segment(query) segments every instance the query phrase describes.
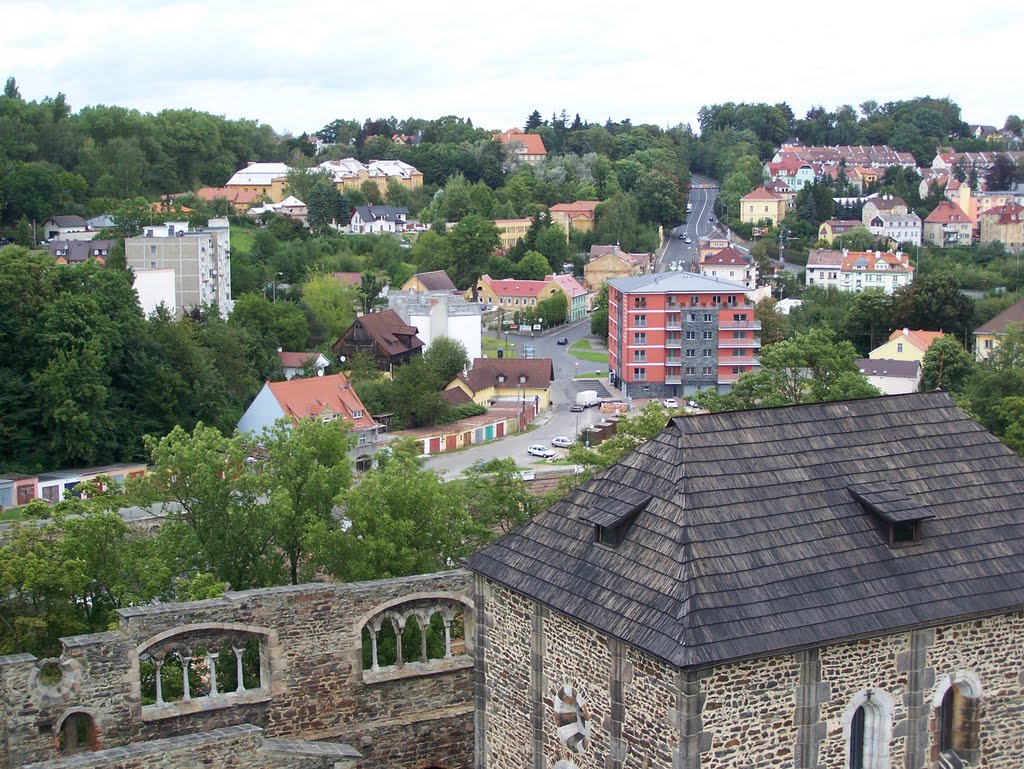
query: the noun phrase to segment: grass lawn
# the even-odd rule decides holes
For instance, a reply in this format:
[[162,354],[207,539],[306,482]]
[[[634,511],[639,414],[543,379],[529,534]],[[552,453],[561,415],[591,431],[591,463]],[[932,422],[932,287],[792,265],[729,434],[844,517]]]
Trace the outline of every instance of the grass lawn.
[[230,238],[232,250],[238,250],[247,252],[251,251],[252,244],[257,230],[253,228],[245,227],[240,227],[236,225],[230,228]]
[[569,351],[572,356],[584,361],[607,365],[608,361],[608,354],[607,350],[594,350],[588,337],[579,340],[570,347]]

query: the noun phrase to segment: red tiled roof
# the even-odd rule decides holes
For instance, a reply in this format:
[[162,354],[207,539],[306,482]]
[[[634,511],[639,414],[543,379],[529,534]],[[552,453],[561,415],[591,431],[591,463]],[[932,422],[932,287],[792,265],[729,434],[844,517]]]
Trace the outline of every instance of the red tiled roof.
[[495,136],[503,145],[513,142],[522,145],[525,151],[523,154],[534,155],[546,155],[547,151],[545,147],[541,135],[535,134],[523,133],[519,128],[513,128]]
[[[525,376],[523,387],[547,389],[554,379],[553,363],[551,359],[498,358],[475,358],[469,373],[460,373],[457,378],[466,383],[473,392],[491,387],[514,388],[520,383],[520,376]],[[498,377],[503,375],[504,381],[499,383]]]
[[703,263],[713,265],[746,264],[750,263],[751,257],[745,255],[733,248],[725,248],[706,258]]
[[361,286],[362,276],[361,272],[333,272],[332,276],[339,284],[350,286]]
[[780,195],[769,191],[762,186],[742,197],[742,200],[766,200],[764,199],[776,200],[780,199]]
[[973,220],[957,205],[949,201],[943,201],[937,205],[935,209],[926,217],[925,223],[969,223]]
[[319,416],[326,411],[334,413],[357,429],[373,428],[374,423],[358,396],[349,384],[344,374],[340,373],[328,376],[305,378],[295,378],[289,381],[268,383],[269,388],[285,414],[297,420],[306,417]]
[[239,187],[204,187],[196,191],[196,196],[203,200],[208,202],[220,198],[226,198],[230,203],[242,205],[255,203],[264,197],[262,193],[256,191],[243,189]]
[[876,270],[876,265],[883,262],[887,265],[887,270],[910,272],[909,259],[904,254],[902,258],[891,252],[874,251],[860,252],[849,251],[844,253],[841,268],[844,272],[854,270],[855,262],[862,259],[867,261],[865,272],[872,272]]
[[497,296],[516,297],[537,297],[543,290],[549,286],[550,278],[542,281],[532,280],[502,279],[497,280],[485,274],[479,279],[492,290]]
[[583,295],[587,293],[586,289],[576,280],[574,276],[566,274],[559,274],[554,276],[555,281],[563,289],[570,299],[576,297]]
[[984,217],[997,217],[997,224],[1006,225],[1024,221],[1024,207],[1014,201],[1000,206],[991,208],[981,214]]
[[940,331],[931,331],[908,329],[897,329],[889,335],[889,341],[902,338],[910,342],[923,351],[926,351],[931,344],[937,339],[943,337],[944,333]]
[[570,214],[576,214],[576,213],[593,215],[596,208],[600,201],[588,201],[584,200],[571,203],[561,203],[551,206],[549,210],[552,212],[560,212]]
[[317,352],[285,352],[283,351],[278,353],[280,359],[284,368],[303,368],[307,362],[316,360],[322,354]]

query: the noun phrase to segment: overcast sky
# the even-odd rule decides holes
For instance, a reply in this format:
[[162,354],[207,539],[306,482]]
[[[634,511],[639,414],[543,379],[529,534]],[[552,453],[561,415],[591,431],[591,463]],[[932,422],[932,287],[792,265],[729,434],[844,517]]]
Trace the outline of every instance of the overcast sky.
[[1024,30],[1024,1],[990,0],[980,3],[914,0],[889,3],[797,1],[785,3],[723,2],[619,2],[566,0],[371,2],[191,0],[0,0],[0,77],[14,75],[26,100],[65,93],[73,109],[93,104],[121,105],[145,111],[184,107],[267,122],[280,132],[314,132],[336,118],[462,116],[482,127],[502,129],[521,124],[534,108],[546,118],[563,109],[592,122],[626,119],[666,126],[695,121],[701,105],[726,101],[787,101],[800,118],[810,106],[897,100],[921,95],[948,96],[960,104],[965,122],[1002,125],[1007,114],[1024,112],[1018,65]]

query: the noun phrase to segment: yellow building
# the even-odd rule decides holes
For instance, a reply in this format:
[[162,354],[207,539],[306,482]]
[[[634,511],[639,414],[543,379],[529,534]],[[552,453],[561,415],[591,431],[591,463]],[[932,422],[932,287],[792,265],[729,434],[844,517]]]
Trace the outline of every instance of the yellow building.
[[596,201],[577,201],[573,203],[563,203],[552,206],[550,210],[552,222],[558,224],[565,230],[567,242],[571,233],[576,232],[592,232],[595,225],[595,211],[600,201]]
[[419,190],[423,185],[423,174],[411,165],[399,160],[371,160],[365,165],[354,158],[325,161],[318,166],[319,170],[328,172],[339,191],[343,193],[348,189],[359,188],[367,181],[374,182],[382,194],[386,194],[389,183],[393,180],[410,191]]
[[611,280],[644,274],[647,270],[652,255],[645,253],[635,254],[621,251],[618,245],[596,245],[591,247],[590,259],[584,267],[583,285],[589,292],[596,292],[600,290],[603,284]]
[[[477,282],[477,301],[493,307],[501,307],[513,311],[536,306],[538,302],[562,291],[562,287],[550,276],[544,280],[493,279],[485,274]],[[467,299],[472,300],[472,288],[465,293]]]
[[830,245],[854,228],[866,226],[859,220],[832,220],[823,222],[819,227],[818,239],[826,242]]
[[746,223],[757,224],[763,221],[768,221],[772,226],[776,226],[784,220],[786,213],[786,200],[781,196],[760,187],[742,198],[740,202],[741,221]]
[[437,270],[428,272],[420,273],[415,274],[404,283],[400,290],[404,292],[412,291],[419,292],[456,291],[456,287],[444,270]]
[[502,358],[475,358],[470,370],[455,377],[445,390],[457,388],[468,394],[476,404],[486,407],[497,401],[515,401],[537,399],[538,413],[549,408],[551,400],[551,385],[554,378],[552,359]]
[[291,169],[284,163],[262,163],[252,162],[234,174],[225,186],[234,192],[248,193],[258,198],[268,198],[273,202],[279,202],[284,199],[284,178]]
[[1010,325],[1024,325],[1024,301],[1020,301],[1003,311],[974,331],[976,359],[980,362],[988,359],[992,353],[999,345],[1001,337],[1005,335]]
[[980,214],[980,239],[982,243],[1001,242],[1008,250],[1017,251],[1024,248],[1024,207],[1015,202],[1011,202],[988,210]]
[[926,351],[933,341],[944,336],[943,332],[916,330],[904,328],[893,331],[888,341],[868,353],[870,359],[880,359],[922,362]]
[[508,251],[523,239],[532,224],[532,219],[526,218],[524,219],[507,219],[495,220],[494,224],[498,227],[501,242],[501,249]]

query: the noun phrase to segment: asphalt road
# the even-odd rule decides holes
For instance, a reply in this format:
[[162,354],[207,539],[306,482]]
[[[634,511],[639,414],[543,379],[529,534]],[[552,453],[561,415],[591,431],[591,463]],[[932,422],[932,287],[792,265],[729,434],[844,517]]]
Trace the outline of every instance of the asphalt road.
[[[692,208],[686,222],[671,231],[658,263],[658,271],[669,271],[673,262],[684,271],[698,272],[698,239],[710,237],[715,225],[708,220],[713,214],[715,200],[718,192],[717,188],[701,187],[696,185],[711,185],[714,181],[694,175],[691,181],[694,186],[690,189],[689,202]],[[688,245],[685,241],[686,237],[692,240]]]
[[[519,466],[529,468],[550,466],[545,462],[526,454],[527,448],[535,443],[550,446],[550,440],[557,436],[575,437],[582,428],[601,420],[598,408],[590,408],[576,414],[568,410],[580,388],[574,378],[577,373],[600,372],[602,376],[607,377],[607,366],[578,360],[569,354],[568,347],[574,342],[589,335],[589,317],[571,326],[558,328],[543,334],[507,334],[509,348],[513,345],[517,356],[522,356],[524,345],[533,344],[536,358],[552,358],[556,377],[552,384],[552,396],[553,408],[539,419],[532,430],[453,453],[435,455],[426,461],[426,467],[450,478],[456,477],[476,462],[508,457],[514,458]],[[559,337],[568,337],[569,345],[556,345]],[[566,454],[565,450],[554,449],[559,456]]]

